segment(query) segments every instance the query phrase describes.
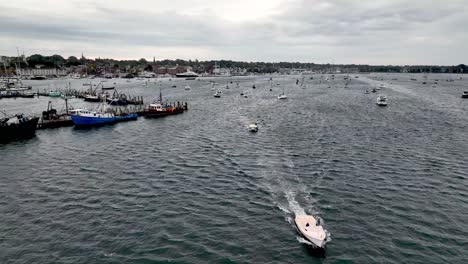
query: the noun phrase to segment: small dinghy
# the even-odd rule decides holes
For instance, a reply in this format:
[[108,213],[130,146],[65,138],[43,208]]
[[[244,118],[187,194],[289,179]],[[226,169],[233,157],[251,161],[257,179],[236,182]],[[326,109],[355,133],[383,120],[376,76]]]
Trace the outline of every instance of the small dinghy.
[[387,106],[388,104],[388,100],[386,96],[385,95],[381,95],[377,98],[377,102],[376,102],[378,106]]
[[294,221],[299,233],[308,241],[320,248],[324,248],[325,245],[328,240],[328,235],[326,231],[321,224],[320,219],[311,215],[297,215]]
[[248,127],[249,131],[252,132],[258,132],[258,127],[257,123],[252,123],[254,124],[250,124]]
[[287,99],[287,96],[283,93],[279,95],[278,98],[278,99],[282,100],[280,99]]

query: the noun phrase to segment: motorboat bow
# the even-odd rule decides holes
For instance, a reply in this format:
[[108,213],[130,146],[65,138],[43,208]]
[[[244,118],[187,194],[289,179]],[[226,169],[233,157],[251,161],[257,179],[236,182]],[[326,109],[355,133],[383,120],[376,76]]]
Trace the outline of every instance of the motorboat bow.
[[278,98],[279,99],[287,99],[287,96],[283,93],[279,95]]
[[388,100],[386,96],[384,95],[380,95],[379,97],[378,95],[377,102],[376,101],[377,105],[382,106],[387,106],[388,104]]
[[306,240],[310,242],[316,246],[323,249],[325,245],[328,241],[328,234],[322,225],[320,218],[310,215],[296,215],[296,216],[294,221],[298,231]]

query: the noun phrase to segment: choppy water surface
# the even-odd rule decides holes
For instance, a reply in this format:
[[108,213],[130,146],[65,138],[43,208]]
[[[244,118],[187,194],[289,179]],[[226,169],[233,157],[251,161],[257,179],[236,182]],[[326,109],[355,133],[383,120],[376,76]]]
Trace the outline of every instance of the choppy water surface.
[[[194,81],[176,80],[141,86],[142,81],[112,80],[120,91],[143,96],[148,101],[157,96],[160,86],[168,100],[189,101],[190,110],[182,115],[150,120],[146,119],[104,127],[82,130],[67,128],[39,131],[34,139],[0,145],[0,258],[2,263],[343,263],[464,263],[468,257],[468,101],[460,98],[461,92],[468,89],[468,82],[453,75],[431,75],[427,85],[422,85],[423,75],[386,75],[370,74],[353,78],[347,89],[342,76],[326,81],[331,76],[306,76],[304,89],[294,84],[298,76],[274,77],[272,92],[268,77],[216,79],[223,94],[221,98],[214,98],[208,79]],[[314,257],[296,233],[291,220],[297,212],[313,213],[322,216],[332,237],[325,258]],[[37,99],[1,99],[0,107],[11,112],[40,113],[51,98],[41,97]],[[381,84],[387,87],[377,92],[387,94],[390,102],[388,108],[379,108],[375,103],[377,95],[363,93]],[[63,87],[68,80],[30,81],[36,89]],[[257,134],[247,132],[247,124],[258,121],[261,129]],[[73,98],[69,103],[76,107],[94,106]],[[275,98],[283,88],[289,98],[283,102]],[[64,105],[62,99],[51,99],[58,110]],[[82,80],[72,80],[72,87],[81,89]],[[249,98],[243,98],[238,93],[248,91]],[[440,79],[436,87],[431,87],[434,79]],[[229,90],[224,87],[230,81],[234,82]],[[188,91],[183,89],[187,83],[193,88]],[[169,88],[175,82],[179,87]],[[458,79],[450,83],[445,79]]]

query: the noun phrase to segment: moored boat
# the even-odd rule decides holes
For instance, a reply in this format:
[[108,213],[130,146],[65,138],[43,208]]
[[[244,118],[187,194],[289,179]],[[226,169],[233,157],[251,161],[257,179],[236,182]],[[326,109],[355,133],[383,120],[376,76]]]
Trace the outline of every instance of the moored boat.
[[191,71],[187,71],[183,73],[180,73],[176,74],[176,77],[179,78],[195,78],[200,76],[196,73]]
[[464,91],[461,96],[463,98],[468,98],[468,91]]
[[48,104],[47,110],[42,112],[42,116],[39,122],[38,123],[38,129],[56,128],[69,126],[73,126],[73,122],[69,114],[67,99],[65,99],[66,108],[65,113],[63,113],[59,114],[56,109],[55,110],[52,106],[52,102],[50,100]]
[[160,103],[153,103],[145,107],[143,111],[139,112],[138,114],[147,118],[155,118],[162,117],[170,115],[174,115],[183,113],[186,109],[186,106],[180,105],[164,105]]
[[52,91],[48,93],[49,97],[60,97],[61,95],[62,94],[58,91]]
[[25,139],[30,138],[34,136],[37,128],[37,124],[40,118],[36,117],[27,117],[21,114],[16,115],[12,116],[8,116],[4,113],[5,117],[0,118],[0,142],[6,142],[15,140],[20,139]]
[[105,112],[91,111],[84,109],[80,109],[73,111],[73,114],[71,114],[71,118],[75,126],[83,127],[90,126],[96,126],[109,124],[113,124],[117,122],[125,121],[130,120],[136,120],[139,116],[135,113],[122,113],[118,115],[114,113],[110,112]]

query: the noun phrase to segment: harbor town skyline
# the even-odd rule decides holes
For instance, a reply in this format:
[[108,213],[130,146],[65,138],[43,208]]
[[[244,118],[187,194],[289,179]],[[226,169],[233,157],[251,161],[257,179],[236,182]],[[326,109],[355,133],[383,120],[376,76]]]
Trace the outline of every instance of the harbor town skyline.
[[468,22],[467,10],[463,2],[458,0],[436,1],[427,6],[427,1],[359,1],[307,0],[237,1],[208,1],[204,0],[190,1],[180,0],[168,2],[162,1],[49,1],[47,5],[37,5],[37,1],[23,0],[0,3],[2,30],[0,38],[0,54],[10,56],[16,55],[16,47],[27,55],[35,54],[73,56],[83,53],[90,58],[138,59],[144,58],[150,61],[154,55],[158,59],[261,61],[270,62],[288,61],[341,64],[400,65],[457,65],[468,61],[468,54],[464,47],[468,37],[462,26]]

